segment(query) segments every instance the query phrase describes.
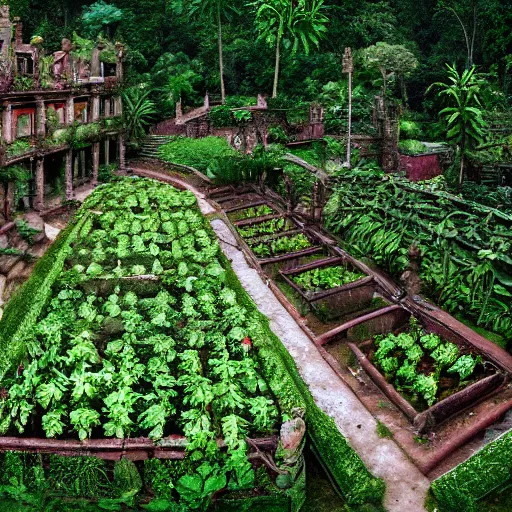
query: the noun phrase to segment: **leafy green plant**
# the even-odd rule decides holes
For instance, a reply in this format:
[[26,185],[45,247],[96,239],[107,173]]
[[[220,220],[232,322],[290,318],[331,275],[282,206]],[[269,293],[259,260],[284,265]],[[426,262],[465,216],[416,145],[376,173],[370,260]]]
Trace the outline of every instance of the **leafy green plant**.
[[21,219],[21,220],[16,221],[16,228],[21,237],[30,244],[32,244],[34,236],[40,233],[40,231],[29,226],[25,220]]
[[249,238],[267,234],[272,234],[294,229],[295,225],[283,218],[278,218],[267,221],[259,222],[251,225],[241,226],[237,226],[237,230],[240,235],[245,238]]
[[446,99],[447,106],[439,112],[439,116],[445,121],[447,131],[446,136],[456,144],[459,150],[460,163],[459,184],[459,191],[464,183],[465,164],[468,151],[483,141],[483,130],[486,124],[482,116],[482,105],[480,99],[481,90],[484,84],[484,78],[477,73],[474,65],[469,69],[464,70],[460,75],[456,68],[448,65],[448,76],[450,83],[437,82],[431,85],[429,90],[434,87],[440,88],[438,96]]
[[6,153],[8,157],[14,157],[25,153],[31,149],[31,145],[28,139],[17,139],[9,145],[8,144]]
[[[448,342],[443,342],[440,337],[432,333],[426,333],[415,318],[411,317],[408,331],[399,333],[398,335],[392,334],[376,336],[374,342],[377,349],[372,357],[374,364],[383,371],[387,379],[395,385],[397,389],[413,397],[418,395],[430,407],[439,399],[439,380],[442,375],[458,373],[460,382],[464,381],[473,375],[477,367],[482,361],[481,356],[474,357],[469,354],[460,355],[460,351],[455,344]],[[431,360],[435,361],[434,369],[429,370],[428,374],[422,373],[420,362]]]
[[273,256],[277,256],[283,254],[296,252],[313,246],[311,242],[304,234],[300,233],[299,234],[288,236],[284,236],[271,240],[266,241],[263,239],[257,239],[254,241],[247,242],[253,251],[258,257]]
[[349,270],[346,266],[337,265],[331,267],[319,268],[313,269],[292,277],[293,281],[302,288],[307,291],[317,291],[326,290],[339,287],[365,277],[363,273],[356,271]]
[[401,153],[406,154],[412,155],[419,154],[427,152],[427,147],[421,142],[417,140],[411,139],[407,139],[399,142],[398,146]]
[[256,218],[260,217],[275,214],[274,210],[267,205],[262,205],[257,207],[251,207],[240,210],[237,210],[233,212],[228,214],[228,216],[231,220],[235,222],[239,220],[243,220],[251,218]]
[[123,120],[127,136],[129,140],[137,140],[143,138],[146,132],[146,128],[150,125],[155,114],[157,113],[155,103],[149,99],[150,90],[145,90],[139,86],[126,89],[123,94]]

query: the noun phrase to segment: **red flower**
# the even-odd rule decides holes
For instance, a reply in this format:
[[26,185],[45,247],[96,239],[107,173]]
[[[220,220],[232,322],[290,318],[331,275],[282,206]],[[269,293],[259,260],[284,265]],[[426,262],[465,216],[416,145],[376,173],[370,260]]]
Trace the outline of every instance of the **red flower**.
[[252,347],[252,342],[250,338],[249,337],[245,337],[242,341],[242,346],[243,350],[247,353]]

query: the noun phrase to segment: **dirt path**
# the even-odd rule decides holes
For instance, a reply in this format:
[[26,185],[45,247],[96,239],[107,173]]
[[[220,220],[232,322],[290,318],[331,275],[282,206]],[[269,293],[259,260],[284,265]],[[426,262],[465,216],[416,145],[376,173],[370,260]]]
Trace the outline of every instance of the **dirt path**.
[[[372,474],[385,480],[386,484],[385,509],[390,512],[421,512],[425,510],[424,503],[430,482],[409,460],[393,440],[380,438],[377,433],[377,422],[348,386],[340,380],[313,343],[306,335],[264,282],[256,270],[249,265],[234,236],[222,220],[216,219],[210,222],[221,243],[222,250],[231,262],[233,269],[244,287],[256,304],[261,312],[269,318],[272,331],[279,337],[293,358],[303,379],[319,407],[333,418],[340,431],[360,456]],[[203,194],[184,180],[155,171],[133,168],[135,174],[152,178],[189,190],[196,194],[201,211],[206,215],[215,212]]]

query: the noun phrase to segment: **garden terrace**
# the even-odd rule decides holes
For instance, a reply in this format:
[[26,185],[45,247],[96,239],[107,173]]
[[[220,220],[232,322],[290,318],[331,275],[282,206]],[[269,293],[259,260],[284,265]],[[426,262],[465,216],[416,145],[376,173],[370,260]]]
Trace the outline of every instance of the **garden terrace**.
[[[403,294],[387,276],[338,247],[326,233],[312,225],[296,230],[314,241],[312,254],[295,253],[295,246],[275,258],[263,259],[253,250],[263,238],[243,238],[234,221],[232,231],[251,262],[268,281],[271,288],[305,332],[316,344],[321,353],[337,374],[357,395],[366,407],[390,429],[395,440],[425,474],[436,474],[457,464],[461,457],[466,457],[472,452],[468,441],[477,438],[482,443],[484,430],[512,407],[512,396],[508,382],[512,367],[512,357],[503,350],[435,307],[406,299],[403,304],[398,303]],[[404,333],[411,318],[417,318],[424,329],[438,340],[440,346],[453,348],[457,351],[455,360],[448,366],[440,366],[435,396],[426,398],[417,391],[415,396],[408,395],[401,384],[400,392],[390,384],[393,380],[373,359],[375,354],[374,341]],[[285,205],[265,190],[257,200],[258,189],[245,186],[238,190],[225,188],[212,190],[210,197],[222,206],[228,205],[228,215],[262,204],[275,211],[284,210]],[[415,388],[425,390],[435,374],[435,358],[425,352],[417,362],[418,375],[423,375]],[[320,271],[336,271],[337,282],[322,282]],[[266,242],[294,235],[293,231],[264,237]],[[304,219],[294,213],[289,216],[297,226],[305,226]],[[458,373],[474,365],[474,378]],[[412,424],[419,435],[410,433]],[[244,218],[243,222],[250,224],[250,220]]]
[[[286,447],[286,417],[293,418],[295,408],[302,408],[302,400],[292,384],[275,381],[270,369],[259,353],[268,341],[259,316],[249,310],[229,274],[229,267],[206,220],[197,209],[194,195],[148,180],[129,178],[99,188],[87,199],[61,241],[51,281],[33,297],[22,296],[33,292],[31,282],[38,279],[37,272],[18,295],[31,308],[38,302],[39,313],[33,315],[21,334],[18,326],[8,317],[22,314],[21,308],[6,309],[3,338],[7,348],[17,335],[19,343],[4,364],[1,450],[26,450],[41,454],[76,455],[82,452],[109,460],[118,460],[127,455],[133,462],[153,459],[184,459],[189,462],[174,477],[177,491],[168,496],[186,503],[208,499],[229,484],[229,490],[252,489],[255,485],[253,466],[262,466],[270,487],[278,475],[289,475],[291,470],[280,470],[276,464],[289,464],[288,457],[300,454],[300,442],[292,452],[276,452],[279,436]],[[303,493],[300,462],[284,487],[295,491],[275,499],[288,499],[293,507],[300,506]],[[190,479],[207,479],[212,488],[203,495],[185,491]],[[146,463],[138,463],[132,470],[143,475]],[[147,266],[134,263],[134,255],[148,262]],[[301,418],[291,419],[292,425],[300,425]],[[274,486],[272,494],[281,492]]]

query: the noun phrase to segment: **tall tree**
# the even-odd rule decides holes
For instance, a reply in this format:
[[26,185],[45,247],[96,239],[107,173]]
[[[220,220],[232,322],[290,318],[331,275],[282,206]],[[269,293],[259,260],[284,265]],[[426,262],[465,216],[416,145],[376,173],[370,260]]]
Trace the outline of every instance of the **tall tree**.
[[457,145],[460,158],[459,189],[462,189],[464,178],[466,156],[468,151],[482,142],[485,122],[482,116],[482,109],[480,94],[484,79],[476,73],[476,67],[474,66],[460,74],[455,67],[447,65],[449,83],[437,82],[431,85],[429,89],[434,88],[439,88],[438,97],[445,98],[448,106],[439,112],[440,117],[446,121],[447,137]]
[[224,105],[226,94],[224,76],[223,38],[223,19],[230,20],[230,14],[234,12],[239,13],[233,1],[227,0],[191,0],[189,7],[189,11],[191,15],[198,14],[203,18],[212,22],[216,25],[218,45],[219,65],[221,93],[221,100]]
[[396,75],[399,80],[403,100],[406,101],[406,95],[404,77],[418,66],[418,62],[414,54],[402,45],[391,45],[383,42],[379,42],[363,50],[361,54],[367,67],[373,67],[378,69],[382,75],[383,85],[383,96],[385,97],[387,89],[387,81],[391,76]]
[[323,6],[324,0],[259,0],[253,4],[257,7],[256,16],[256,24],[261,38],[276,49],[274,78],[272,98],[276,98],[277,94],[280,68],[281,50],[282,43],[287,48],[292,47],[292,53],[295,53],[301,45],[307,55],[312,45],[319,47],[319,40],[327,31],[327,24],[329,20],[323,12]]

